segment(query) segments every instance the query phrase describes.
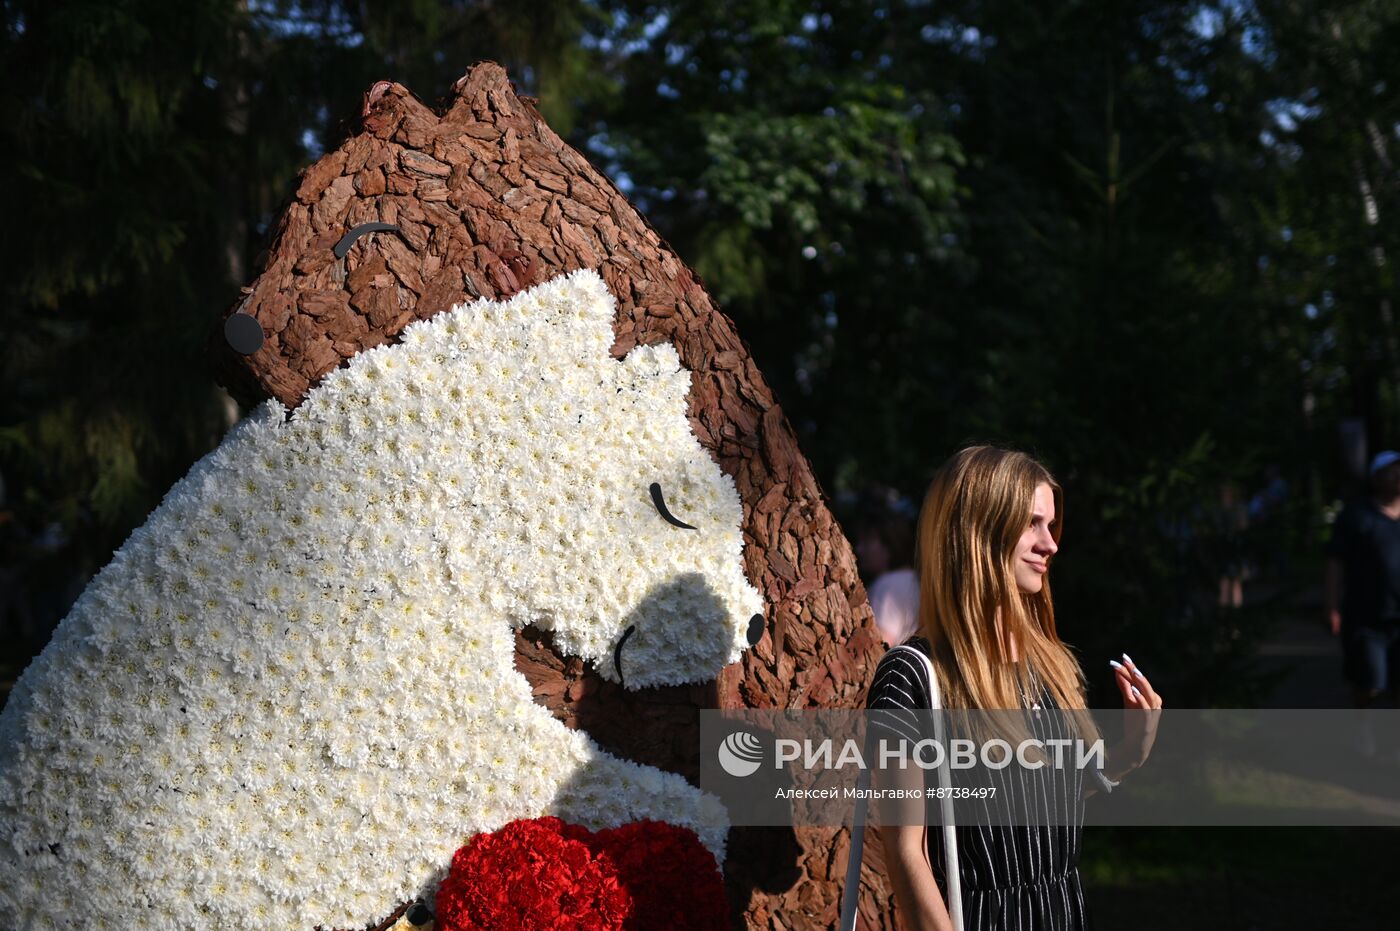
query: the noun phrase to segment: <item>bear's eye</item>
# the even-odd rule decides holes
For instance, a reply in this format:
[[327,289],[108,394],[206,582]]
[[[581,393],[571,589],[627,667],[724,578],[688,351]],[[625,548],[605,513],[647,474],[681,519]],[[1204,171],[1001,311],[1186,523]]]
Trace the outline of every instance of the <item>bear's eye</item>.
[[671,514],[666,504],[661,486],[655,482],[650,485],[650,492],[652,500],[658,512],[667,522],[684,529],[696,530],[697,528],[678,519]]

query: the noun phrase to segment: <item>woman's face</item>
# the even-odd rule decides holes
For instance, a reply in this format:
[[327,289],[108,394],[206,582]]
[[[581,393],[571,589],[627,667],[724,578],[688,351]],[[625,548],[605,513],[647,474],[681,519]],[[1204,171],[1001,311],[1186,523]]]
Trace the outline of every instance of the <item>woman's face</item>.
[[1043,483],[1035,488],[1033,509],[1030,522],[1018,541],[1014,555],[1014,574],[1020,592],[1029,594],[1041,592],[1045,575],[1048,571],[1048,560],[1058,549],[1051,532],[1051,526],[1056,519],[1054,498],[1050,485]]

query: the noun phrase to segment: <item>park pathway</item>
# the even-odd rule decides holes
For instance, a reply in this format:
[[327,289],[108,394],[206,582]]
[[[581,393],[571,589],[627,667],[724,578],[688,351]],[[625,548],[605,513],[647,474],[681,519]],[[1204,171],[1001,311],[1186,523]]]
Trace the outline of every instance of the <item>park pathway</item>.
[[1283,673],[1284,677],[1261,704],[1265,707],[1288,708],[1346,708],[1351,706],[1348,690],[1342,675],[1340,644],[1322,625],[1320,604],[1314,604],[1314,598],[1301,598],[1300,610],[1289,612],[1278,620],[1273,635],[1263,643],[1259,652],[1260,666],[1264,671]]

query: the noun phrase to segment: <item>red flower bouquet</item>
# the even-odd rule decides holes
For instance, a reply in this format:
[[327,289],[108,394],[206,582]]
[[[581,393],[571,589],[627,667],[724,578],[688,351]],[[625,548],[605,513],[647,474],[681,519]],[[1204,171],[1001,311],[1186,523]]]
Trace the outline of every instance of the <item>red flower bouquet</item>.
[[512,822],[494,833],[479,835],[455,854],[451,869],[437,896],[437,927],[442,931],[530,931],[558,928],[597,931],[722,931],[730,926],[724,882],[715,859],[691,830],[661,822],[641,821],[597,832],[550,817]]

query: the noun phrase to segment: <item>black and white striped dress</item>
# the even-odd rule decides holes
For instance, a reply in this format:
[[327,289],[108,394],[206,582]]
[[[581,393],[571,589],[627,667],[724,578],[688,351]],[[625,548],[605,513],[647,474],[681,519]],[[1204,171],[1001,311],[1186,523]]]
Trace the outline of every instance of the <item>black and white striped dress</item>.
[[[1078,870],[1083,818],[1083,769],[1045,767],[1049,777],[1030,784],[1025,770],[1012,767],[991,772],[1001,798],[1016,797],[1032,808],[1024,820],[1035,825],[960,824],[956,829],[961,877],[965,931],[1078,931],[1092,927],[1086,909]],[[892,711],[928,709],[926,670],[921,661],[902,650],[892,650],[881,659],[868,693],[867,708]],[[930,863],[946,902],[947,888],[941,830],[928,830]],[[917,739],[917,725],[910,718],[907,732],[899,715],[886,715],[871,725]],[[1056,732],[1041,733],[1039,727],[1055,728],[1059,716],[1035,716],[1031,724],[1041,739],[1066,736]],[[1037,680],[1038,692],[1023,707],[1057,708],[1052,696]],[[915,635],[905,643],[931,656],[929,640]]]

